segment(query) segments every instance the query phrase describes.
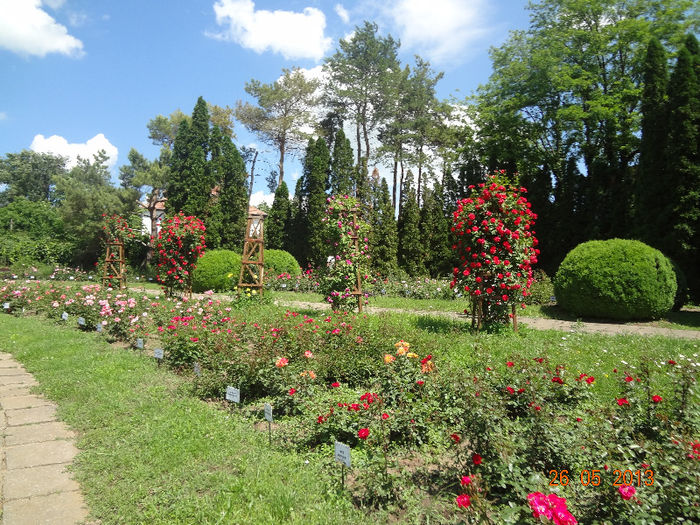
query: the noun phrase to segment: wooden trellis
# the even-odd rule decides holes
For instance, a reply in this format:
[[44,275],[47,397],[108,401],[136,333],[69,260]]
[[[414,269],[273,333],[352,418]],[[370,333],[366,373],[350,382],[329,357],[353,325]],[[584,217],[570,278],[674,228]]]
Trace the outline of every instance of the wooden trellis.
[[240,275],[238,285],[238,290],[239,294],[245,289],[253,289],[258,291],[261,297],[263,293],[264,269],[264,231],[263,227],[264,219],[267,215],[266,213],[253,206],[249,206],[249,212],[245,235]]
[[103,286],[111,286],[115,279],[118,280],[120,289],[126,288],[126,265],[124,245],[122,241],[118,239],[108,240],[106,247],[106,253],[102,282]]

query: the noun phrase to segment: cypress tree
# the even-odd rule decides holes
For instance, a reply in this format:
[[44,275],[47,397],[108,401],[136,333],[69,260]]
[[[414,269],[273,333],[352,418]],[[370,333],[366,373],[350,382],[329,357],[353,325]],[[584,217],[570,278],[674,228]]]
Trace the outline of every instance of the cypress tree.
[[285,181],[283,181],[276,189],[271,210],[265,222],[265,239],[266,247],[273,249],[281,249],[290,251],[287,240],[287,232],[291,217],[291,207],[289,199],[289,192]]
[[397,226],[398,232],[398,262],[400,267],[412,276],[422,275],[425,274],[425,268],[423,264],[423,252],[419,228],[420,214],[416,198],[416,193],[412,186],[412,175],[410,170],[407,175],[402,194],[403,200]]
[[305,260],[312,263],[313,267],[318,267],[325,263],[329,249],[326,242],[326,228],[323,219],[325,215],[327,195],[327,190],[329,186],[330,154],[324,139],[320,138],[314,142],[310,140],[310,148],[307,152],[307,156],[305,160],[305,183],[304,192],[307,197],[307,211],[306,215],[308,236],[307,241],[308,252]]
[[672,227],[671,234],[666,236],[670,241],[666,253],[673,257],[686,274],[693,295],[700,294],[700,284],[697,269],[697,261],[700,254],[699,244],[700,212],[700,161],[698,147],[699,133],[697,122],[700,117],[698,107],[698,85],[694,70],[694,58],[684,45],[679,51],[677,61],[669,84],[668,103],[669,140],[668,155],[668,190],[673,196],[672,205],[665,215],[670,220],[667,224]]
[[[241,250],[244,239],[244,233],[247,221],[248,211],[248,194],[246,184],[247,177],[244,162],[241,155],[229,136],[219,132],[220,140],[220,154],[217,159],[212,158],[212,170],[215,176],[215,182],[219,189],[217,204],[222,216],[221,239],[221,247],[233,250]],[[219,130],[216,126],[214,129]]]
[[287,251],[293,254],[296,259],[303,267],[306,263],[305,257],[306,255],[305,243],[306,235],[306,226],[307,222],[306,218],[304,190],[305,178],[303,174],[296,182],[295,190],[290,209],[290,214],[289,227],[286,233],[287,243]]
[[449,274],[454,266],[452,262],[453,256],[449,236],[449,226],[444,213],[444,204],[442,198],[442,188],[439,183],[435,183],[434,187],[430,188],[426,185],[423,191],[423,206],[420,211],[419,229],[425,264],[428,273],[433,277]]
[[370,239],[370,251],[372,258],[372,266],[382,276],[391,275],[397,268],[397,259],[398,237],[394,208],[391,201],[388,185],[386,179],[381,179],[378,192],[376,206],[372,215]]
[[354,180],[353,151],[349,139],[347,139],[342,129],[339,129],[335,136],[330,176],[330,190],[332,195],[354,195]]
[[665,180],[667,125],[666,94],[668,79],[666,53],[658,39],[652,38],[649,42],[643,68],[643,80],[644,84],[641,102],[642,118],[642,131],[635,205],[636,228],[639,238],[649,244],[658,245],[658,240],[664,237],[662,231],[667,225],[663,218],[663,211],[668,205],[667,181]]

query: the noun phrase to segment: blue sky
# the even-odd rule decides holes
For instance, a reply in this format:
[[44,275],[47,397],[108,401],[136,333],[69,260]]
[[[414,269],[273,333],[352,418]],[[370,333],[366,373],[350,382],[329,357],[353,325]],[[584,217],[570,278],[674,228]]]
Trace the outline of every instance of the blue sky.
[[[0,0],[0,155],[24,149],[87,156],[102,148],[110,154],[113,174],[127,161],[128,150],[133,146],[149,158],[155,158],[159,151],[148,139],[146,125],[152,117],[179,109],[190,115],[198,95],[213,104],[234,106],[237,100],[248,100],[243,84],[254,77],[268,84],[280,76],[282,68],[300,67],[312,70],[336,50],[337,42],[365,20],[376,21],[382,34],[401,39],[401,61],[412,64],[415,53],[430,61],[435,70],[445,72],[438,86],[438,96],[463,98],[487,80],[491,70],[488,48],[502,43],[510,31],[528,26],[527,0],[348,0],[336,1],[314,0],[119,0]],[[261,144],[238,123],[235,130],[237,145]],[[284,170],[292,179],[299,170],[299,163],[290,158]],[[257,199],[266,192],[263,177],[256,178]],[[257,175],[270,169],[263,161],[256,169]],[[274,167],[274,154],[269,154],[269,166]]]

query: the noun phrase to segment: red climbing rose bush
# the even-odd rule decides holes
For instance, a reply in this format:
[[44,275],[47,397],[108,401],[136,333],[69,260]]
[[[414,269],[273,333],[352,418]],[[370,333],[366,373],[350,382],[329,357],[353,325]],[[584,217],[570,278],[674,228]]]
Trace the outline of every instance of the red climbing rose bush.
[[454,213],[452,231],[457,238],[453,248],[459,256],[460,264],[453,272],[453,279],[450,286],[471,297],[474,310],[480,322],[504,321],[508,319],[508,307],[521,303],[526,296],[533,281],[531,266],[536,263],[539,252],[533,226],[537,217],[525,196],[527,190],[510,182],[503,171],[490,176],[485,183],[468,186],[471,192],[468,197],[459,201],[457,209]]
[[205,241],[205,233],[206,229],[201,219],[193,216],[185,216],[183,212],[179,213],[165,222],[157,237],[152,239],[154,250],[158,255],[157,262],[158,272],[156,276],[167,294],[171,295],[175,290],[186,291],[191,291],[192,273],[196,267],[196,260],[204,255],[206,246]]

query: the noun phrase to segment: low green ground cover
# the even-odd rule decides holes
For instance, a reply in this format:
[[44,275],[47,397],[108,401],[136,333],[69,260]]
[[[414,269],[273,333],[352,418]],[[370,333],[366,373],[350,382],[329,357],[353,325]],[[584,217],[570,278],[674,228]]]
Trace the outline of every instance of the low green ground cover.
[[[567,498],[569,511],[582,523],[666,523],[673,519],[700,520],[700,423],[697,385],[698,343],[671,338],[613,337],[569,332],[522,330],[518,333],[472,333],[467,320],[396,313],[360,315],[276,308],[268,299],[221,302],[214,295],[193,301],[180,301],[147,294],[125,294],[89,287],[69,288],[33,283],[5,285],[0,294],[12,313],[39,311],[55,321],[77,327],[76,316],[87,319],[85,329],[92,331],[99,321],[104,336],[133,344],[141,337],[148,351],[162,345],[168,363],[191,392],[220,404],[227,384],[240,388],[243,401],[240,417],[251,427],[261,422],[263,402],[272,403],[276,416],[275,440],[298,457],[311,457],[320,479],[332,469],[332,442],[339,439],[353,448],[353,465],[342,502],[366,509],[387,509],[390,520],[449,523],[463,522],[534,523],[527,495],[552,492]],[[637,478],[615,486],[615,471],[637,473]],[[604,478],[599,486],[583,483],[583,472]],[[131,407],[129,425],[143,425],[135,405]],[[572,481],[553,486],[553,471],[560,477],[563,470]],[[192,425],[172,423],[186,438]],[[201,377],[191,373],[195,361],[201,366]],[[464,475],[472,481],[459,484]]]

